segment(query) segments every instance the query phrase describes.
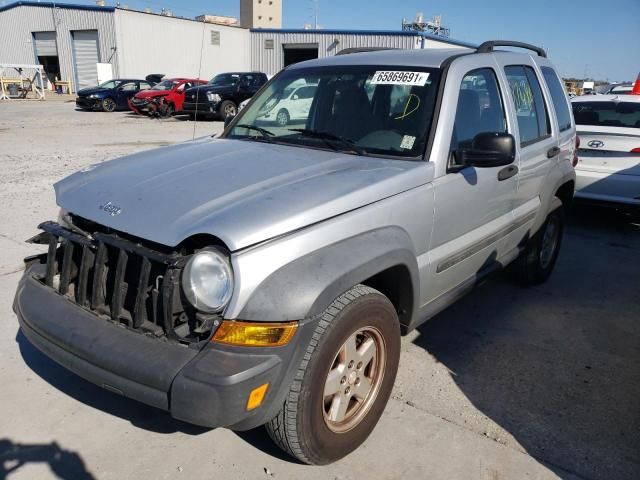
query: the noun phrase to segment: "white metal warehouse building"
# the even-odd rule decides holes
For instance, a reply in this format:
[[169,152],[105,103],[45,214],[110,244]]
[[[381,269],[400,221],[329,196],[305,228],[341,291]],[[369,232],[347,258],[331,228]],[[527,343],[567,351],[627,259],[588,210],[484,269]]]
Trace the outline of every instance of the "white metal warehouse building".
[[[160,73],[170,76],[197,77],[207,79],[220,72],[257,70],[272,76],[288,64],[307,59],[333,55],[346,48],[371,46],[393,48],[464,48],[472,45],[423,33],[401,31],[250,29],[107,6],[94,6],[28,1],[19,1],[0,8],[0,64],[41,64],[50,80],[71,81],[75,89],[96,85],[98,81],[113,78],[144,78],[147,74]],[[111,78],[98,78],[97,64],[102,64],[100,72],[110,71]]]

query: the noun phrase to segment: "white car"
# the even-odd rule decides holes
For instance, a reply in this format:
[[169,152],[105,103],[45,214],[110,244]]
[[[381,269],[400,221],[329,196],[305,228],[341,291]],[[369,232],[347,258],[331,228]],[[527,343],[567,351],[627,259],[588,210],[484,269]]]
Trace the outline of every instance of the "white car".
[[576,169],[576,197],[600,203],[611,203],[640,209],[640,95],[601,95],[595,96],[577,97],[571,100],[578,135],[580,139],[580,147],[578,151],[579,160]]
[[304,85],[285,89],[283,97],[264,114],[259,118],[270,121],[274,121],[280,126],[287,126],[291,121],[300,120],[306,120],[309,114],[311,104],[317,88],[317,84],[302,84]]

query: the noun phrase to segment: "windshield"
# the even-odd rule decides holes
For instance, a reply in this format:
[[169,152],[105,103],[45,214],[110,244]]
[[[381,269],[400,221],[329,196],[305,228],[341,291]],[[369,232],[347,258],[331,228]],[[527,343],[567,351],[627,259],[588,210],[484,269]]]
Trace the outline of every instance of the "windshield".
[[209,82],[210,85],[228,86],[232,86],[236,84],[239,80],[240,76],[239,74],[219,74],[212,78]]
[[104,82],[98,86],[101,88],[108,89],[112,89],[117,87],[118,86],[123,82],[119,80],[112,80]]
[[242,111],[227,137],[336,150],[357,154],[372,154],[394,157],[421,157],[424,151],[433,113],[437,86],[440,74],[439,70],[419,67],[357,66],[334,66],[328,67],[286,70],[276,77],[252,103]]
[[161,82],[152,87],[151,90],[158,90],[165,91],[170,90],[180,82],[168,80],[165,80]]

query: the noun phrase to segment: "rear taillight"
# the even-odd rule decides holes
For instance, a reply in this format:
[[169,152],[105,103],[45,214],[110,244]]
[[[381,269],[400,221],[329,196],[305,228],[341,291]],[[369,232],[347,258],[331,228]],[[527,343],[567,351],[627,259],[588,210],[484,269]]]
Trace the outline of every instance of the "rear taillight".
[[640,147],[636,148],[635,148],[630,151],[632,153],[640,153]]
[[576,135],[575,147],[574,154],[572,162],[573,167],[577,166],[579,160],[578,155],[578,150],[580,146],[580,140],[579,136]]
[[631,94],[638,95],[640,95],[640,72],[635,83],[634,84]]

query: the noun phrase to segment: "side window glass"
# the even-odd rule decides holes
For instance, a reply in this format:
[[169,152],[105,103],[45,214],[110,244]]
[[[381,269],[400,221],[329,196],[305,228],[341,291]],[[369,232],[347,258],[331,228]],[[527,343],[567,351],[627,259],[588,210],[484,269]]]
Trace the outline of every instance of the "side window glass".
[[505,71],[512,93],[517,114],[521,145],[525,146],[542,139],[549,135],[551,131],[548,114],[542,93],[540,85],[532,68],[527,66],[506,66]]
[[299,99],[306,99],[313,98],[314,94],[315,94],[316,88],[315,86],[308,86],[310,87],[305,87],[298,89],[297,94]]
[[151,85],[149,83],[145,82],[140,82],[140,89],[142,90],[146,90],[151,88]]
[[452,150],[455,151],[461,148],[470,146],[473,139],[478,133],[493,132],[506,133],[507,128],[504,108],[495,72],[489,68],[483,68],[468,72],[461,82],[452,139]]
[[125,83],[121,88],[122,91],[135,91],[137,90],[137,86],[135,82],[128,82],[130,83]]
[[571,128],[571,117],[568,105],[567,97],[564,89],[555,71],[550,67],[542,67],[541,70],[546,83],[551,95],[551,98],[555,109],[560,132]]

